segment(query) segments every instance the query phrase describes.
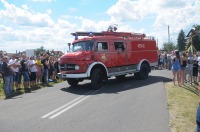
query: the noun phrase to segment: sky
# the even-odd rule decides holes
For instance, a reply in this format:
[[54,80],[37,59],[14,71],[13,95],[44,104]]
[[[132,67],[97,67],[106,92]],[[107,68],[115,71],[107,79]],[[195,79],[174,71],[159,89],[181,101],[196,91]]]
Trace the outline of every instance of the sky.
[[106,31],[110,25],[117,24],[118,31],[123,32],[143,33],[149,36],[155,37],[158,42],[158,47],[162,48],[163,43],[168,42],[168,26],[169,24],[170,37],[170,41],[176,44],[178,35],[181,29],[187,34],[192,29],[194,24],[200,25],[200,0],[72,0],[0,0],[0,49],[12,53],[22,51],[29,49],[36,49],[42,46],[46,49],[51,50],[60,50],[64,52],[68,52],[68,48],[67,44],[72,42],[75,38],[69,34],[78,31],[88,31],[97,32]]

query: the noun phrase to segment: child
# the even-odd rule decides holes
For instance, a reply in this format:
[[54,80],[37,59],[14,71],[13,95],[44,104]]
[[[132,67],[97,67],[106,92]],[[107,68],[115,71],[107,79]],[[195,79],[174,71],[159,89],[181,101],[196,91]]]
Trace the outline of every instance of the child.
[[199,64],[198,66],[198,61],[196,60],[194,60],[193,69],[193,78],[195,85],[197,82],[198,70]]

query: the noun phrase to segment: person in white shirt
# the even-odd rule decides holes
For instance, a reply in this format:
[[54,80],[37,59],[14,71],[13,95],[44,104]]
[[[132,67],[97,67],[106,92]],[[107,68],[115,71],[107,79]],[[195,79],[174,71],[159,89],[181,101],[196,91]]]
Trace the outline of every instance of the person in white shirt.
[[14,74],[13,75],[14,84],[16,88],[16,92],[18,90],[20,90],[20,86],[19,75],[19,69],[20,65],[17,60],[16,57],[16,55],[14,54],[12,54],[11,58],[8,63],[8,64],[12,70]]
[[37,68],[36,63],[34,59],[34,56],[31,56],[29,62],[29,69],[31,73],[30,76],[30,85],[31,87],[36,86],[36,76]]

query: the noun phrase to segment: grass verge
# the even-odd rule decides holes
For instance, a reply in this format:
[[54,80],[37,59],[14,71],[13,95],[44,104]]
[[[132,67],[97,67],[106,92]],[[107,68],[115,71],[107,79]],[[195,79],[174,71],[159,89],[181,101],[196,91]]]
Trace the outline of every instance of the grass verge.
[[3,81],[0,77],[0,100],[6,97],[4,97],[3,85]]
[[170,114],[170,124],[172,132],[195,132],[196,130],[196,113],[199,101],[199,98],[197,89],[197,85],[193,85],[191,86],[186,84],[186,85],[181,87],[175,86],[174,87],[173,83],[166,83],[165,86],[167,92],[168,102],[168,107]]

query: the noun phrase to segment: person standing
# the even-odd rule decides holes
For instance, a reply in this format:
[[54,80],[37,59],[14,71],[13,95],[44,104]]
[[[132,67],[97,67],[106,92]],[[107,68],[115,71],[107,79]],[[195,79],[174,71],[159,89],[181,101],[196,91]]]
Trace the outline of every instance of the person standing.
[[[0,56],[0,73],[2,78],[3,78],[4,80],[3,74],[3,70],[2,68],[3,62],[3,56]],[[3,79],[3,84],[4,82],[4,81]],[[1,84],[1,79],[0,82]],[[1,52],[1,51],[0,50],[0,52]]]
[[180,73],[181,69],[180,60],[180,56],[179,51],[175,51],[175,56],[172,60],[172,66],[173,80],[174,86],[175,84],[175,79],[177,78],[178,85],[179,87],[181,82],[180,79]]
[[30,92],[30,88],[28,88],[28,84],[30,80],[28,70],[28,61],[26,59],[26,55],[24,54],[22,54],[22,60],[20,62],[21,66],[21,70],[23,78],[24,78],[24,86],[25,92]]
[[36,74],[37,70],[36,63],[34,59],[34,56],[31,56],[29,62],[29,68],[31,73],[30,76],[30,86],[32,87],[36,86]]
[[43,66],[41,62],[40,56],[37,56],[36,59],[36,68],[37,66],[36,78],[37,84],[39,84],[43,81],[42,80]]
[[44,84],[48,86],[48,69],[49,65],[48,54],[45,54],[44,53],[42,62],[43,66],[43,74],[44,80]]
[[51,55],[49,58],[49,78],[50,76],[49,81],[55,81],[55,76],[54,63],[54,59]]
[[4,86],[3,84],[4,91],[6,98],[12,97],[14,93],[13,92],[13,88],[12,90],[13,84],[13,74],[14,74],[11,68],[10,69],[11,64],[10,66],[8,65],[9,59],[7,56],[4,56],[3,59],[2,69],[4,76]]
[[185,52],[182,53],[181,62],[181,85],[184,85],[184,83],[186,80],[186,72],[187,60],[187,56]]
[[187,71],[189,75],[188,78],[189,83],[190,81],[190,85],[192,85],[193,79],[192,80],[193,76],[193,70],[194,58],[192,53],[190,51],[188,54],[188,66],[187,70],[189,71]]
[[170,70],[171,70],[171,54],[168,53],[167,56],[167,63],[168,61],[167,67],[168,65],[167,69]]
[[197,60],[194,60],[193,69],[193,76],[194,84],[197,84],[198,70],[199,66]]
[[[19,83],[19,71],[20,63],[19,65],[17,58],[16,60],[16,55],[14,54],[12,54],[11,59],[9,61],[8,65],[10,65],[10,67],[13,71],[14,72],[13,76],[14,84],[16,88],[16,91],[19,90],[19,86],[20,88]],[[14,91],[14,88],[13,89]]]
[[56,57],[55,60],[54,64],[55,76],[57,76],[57,75],[60,71],[58,59],[60,58]]

